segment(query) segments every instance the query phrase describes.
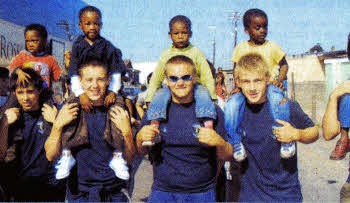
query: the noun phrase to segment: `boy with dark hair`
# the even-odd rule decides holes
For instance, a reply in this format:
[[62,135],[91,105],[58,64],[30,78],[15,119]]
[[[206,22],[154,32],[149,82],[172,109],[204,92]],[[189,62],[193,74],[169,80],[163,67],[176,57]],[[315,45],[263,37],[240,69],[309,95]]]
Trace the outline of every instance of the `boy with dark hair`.
[[[0,144],[1,154],[1,160],[7,162],[7,164],[14,164],[15,182],[12,181],[13,186],[12,191],[14,195],[15,201],[64,201],[64,193],[63,184],[58,182],[54,178],[54,163],[50,162],[46,159],[44,148],[44,144],[51,130],[51,125],[48,124],[45,118],[41,113],[41,108],[44,102],[50,102],[45,93],[46,89],[42,87],[44,82],[41,77],[36,71],[31,68],[25,68],[21,70],[28,75],[28,80],[23,82],[19,78],[18,72],[15,70],[10,79],[10,90],[16,97],[19,104],[19,108],[10,108],[5,111],[5,115],[1,120],[1,140]],[[8,178],[11,174],[2,174],[6,176],[0,179]]]
[[[116,148],[120,149],[126,160],[131,163],[135,153],[135,148],[132,136],[130,118],[127,111],[120,106],[114,104],[111,108],[104,107],[104,102],[105,98],[108,93],[107,89],[110,78],[107,72],[107,67],[103,63],[96,61],[92,61],[82,66],[79,71],[80,80],[85,93],[92,102],[93,108],[89,113],[78,109],[78,97],[74,102],[76,103],[65,104],[53,121],[53,127],[50,135],[45,144],[46,155],[49,161],[57,159],[65,146],[71,146],[72,152],[76,160],[76,165],[68,179],[67,190],[67,201],[92,202],[125,202],[128,200],[125,195],[124,189],[126,186],[126,181],[116,177],[116,171],[111,165],[110,159]],[[125,167],[121,164],[116,167]]]
[[[166,62],[172,57],[178,55],[183,55],[192,59],[195,65],[196,71],[196,75],[198,82],[203,85],[196,85],[195,89],[196,105],[196,114],[198,118],[205,120],[204,126],[212,128],[213,122],[216,118],[215,105],[212,99],[216,100],[217,98],[215,90],[215,82],[211,70],[203,53],[197,48],[192,45],[189,41],[192,35],[190,19],[183,15],[179,15],[172,18],[169,23],[169,36],[173,42],[170,48],[165,49],[160,57],[156,68],[153,73],[147,93],[146,102],[152,102],[149,107],[146,119],[154,121],[152,123],[157,126],[159,125],[159,120],[163,120],[166,119],[166,107],[169,102],[171,97],[169,88],[167,87],[159,89],[165,77],[164,71]],[[146,143],[145,144],[151,145],[154,143]]]
[[40,74],[44,81],[44,83],[47,87],[51,86],[52,81],[58,81],[61,73],[61,69],[58,65],[57,61],[51,56],[47,54],[46,50],[47,40],[48,34],[45,27],[39,24],[31,24],[26,27],[24,32],[25,44],[25,50],[20,52],[13,60],[10,65],[10,69],[11,73],[15,68],[23,68],[28,67],[32,68]]
[[9,82],[9,71],[8,69],[4,67],[0,67],[0,107],[4,105],[8,98]]
[[[283,84],[286,79],[288,68],[287,62],[285,58],[286,54],[276,43],[266,40],[267,33],[268,19],[266,13],[259,9],[250,9],[243,15],[243,22],[245,31],[250,37],[249,41],[241,42],[235,49],[232,58],[234,65],[234,69],[239,59],[245,55],[252,53],[256,53],[262,56],[268,67],[270,78],[269,84],[271,84],[268,91],[269,97],[269,102],[273,102],[275,106],[286,101],[284,97],[283,89],[285,89]],[[243,146],[241,142],[241,135],[238,131],[238,127],[241,119],[237,112],[234,122],[237,124],[235,128],[233,137],[234,141],[234,156],[237,161],[241,161],[245,159],[246,154]],[[292,157],[295,153],[295,143],[283,143],[281,149],[281,157],[286,159]],[[238,112],[238,108],[243,105],[244,101],[242,94],[237,94],[232,96],[236,101],[236,110],[232,110]],[[287,112],[280,112],[288,117],[289,113],[287,108]]]
[[[107,65],[107,72],[111,77],[108,90],[110,90],[105,98],[104,105],[107,107],[116,102],[117,97],[121,86],[121,74],[124,73],[126,68],[122,59],[122,54],[120,50],[112,45],[109,41],[100,36],[100,31],[102,24],[102,16],[101,12],[98,8],[91,6],[86,6],[79,11],[79,27],[85,35],[79,35],[73,44],[70,63],[69,65],[68,74],[71,81],[71,88],[76,97],[79,97],[79,102],[83,111],[89,111],[92,107],[92,103],[91,101],[81,86],[79,78],[79,72],[82,65],[90,61],[95,60],[101,61]],[[116,174],[119,178],[125,179],[129,179],[128,169],[126,165],[119,167],[115,166]],[[68,164],[65,162],[59,166],[59,170],[63,170],[64,177],[69,174],[65,171],[69,171]],[[111,163],[126,163],[121,156],[113,156],[116,158],[111,161]],[[68,151],[63,154],[71,157]],[[69,157],[66,161],[72,160]]]
[[[62,137],[62,156],[58,163],[56,167],[57,169],[56,178],[61,179],[65,178],[70,175],[70,171],[75,164],[75,160],[71,153],[71,151],[90,142],[87,135],[86,130],[86,116],[88,115],[85,111],[81,111],[78,123],[78,128],[74,130],[69,130],[68,133],[64,133]],[[125,180],[129,179],[129,175],[127,163],[124,159],[122,152],[124,144],[123,143],[123,139],[120,134],[119,130],[115,129],[115,137],[109,137],[110,131],[109,124],[106,128],[105,138],[113,147],[115,151],[112,154],[111,158],[109,165],[114,171],[116,176],[121,179]],[[107,72],[106,75],[108,79],[108,84],[110,79],[110,75],[108,75],[108,70],[107,65],[100,61],[93,60],[83,64],[80,68],[79,72],[79,76],[80,82],[82,78],[81,74],[83,69],[86,69],[86,67],[101,67]],[[91,90],[98,91],[102,91],[101,89],[96,89],[95,85],[91,83],[89,88],[85,90],[86,94],[90,100],[95,97]],[[119,96],[116,99],[115,104],[125,109],[125,105],[123,97]],[[79,103],[79,99],[77,98],[70,97],[68,101],[69,103],[74,102]],[[107,90],[106,95],[111,92]],[[106,122],[110,122],[108,117]]]

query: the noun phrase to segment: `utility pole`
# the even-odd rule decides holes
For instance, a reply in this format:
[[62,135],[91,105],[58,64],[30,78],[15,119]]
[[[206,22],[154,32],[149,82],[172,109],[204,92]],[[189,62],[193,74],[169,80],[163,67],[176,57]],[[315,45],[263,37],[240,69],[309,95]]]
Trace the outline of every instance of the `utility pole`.
[[229,19],[232,19],[232,23],[234,26],[234,33],[233,31],[234,39],[234,47],[236,47],[237,43],[237,35],[238,27],[237,29],[238,25],[238,20],[242,19],[244,17],[242,16],[237,15],[240,14],[236,11],[231,13],[233,14],[233,16],[229,16]]
[[214,25],[209,25],[208,27],[209,29],[213,29],[214,31],[214,38],[212,42],[213,46],[213,62],[212,62],[215,69],[215,58],[216,46],[215,48],[216,44],[215,38],[216,30],[216,26]]
[[72,36],[70,32],[69,26],[70,26],[66,20],[62,20],[58,23],[55,24],[58,26],[63,26],[65,29],[65,31],[70,42],[71,40],[72,42]]

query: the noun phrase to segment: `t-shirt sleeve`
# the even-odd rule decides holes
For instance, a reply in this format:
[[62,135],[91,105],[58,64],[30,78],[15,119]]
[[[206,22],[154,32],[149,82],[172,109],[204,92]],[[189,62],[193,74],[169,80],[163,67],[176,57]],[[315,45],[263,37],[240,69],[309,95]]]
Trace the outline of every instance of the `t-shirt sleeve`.
[[56,60],[52,57],[52,68],[51,66],[52,70],[51,68],[52,76],[54,81],[58,81],[60,77],[62,69],[59,66]]
[[200,70],[199,68],[200,74],[199,72],[201,82],[208,90],[210,94],[212,99],[217,99],[215,84],[215,83],[211,70],[207,61],[203,53],[201,51],[199,54],[198,52],[199,58],[199,63],[200,61],[199,67],[200,65]]
[[315,125],[313,122],[306,113],[305,113],[297,102],[290,101],[290,117],[292,125],[298,129],[304,129],[315,126]]
[[237,45],[234,49],[234,50],[231,60],[233,63],[237,63],[238,62],[240,53],[239,54],[242,45],[241,44],[241,43]]
[[228,141],[228,137],[227,133],[225,129],[224,122],[224,112],[216,105],[217,118],[216,123],[217,123],[215,127],[215,129],[216,133],[220,135],[225,141]]
[[280,47],[277,43],[272,42],[273,55],[274,61],[275,59],[276,64],[279,64],[282,59],[286,56],[286,54]]
[[68,75],[70,79],[73,75],[79,76],[77,75],[79,75],[78,70],[79,63],[78,48],[79,48],[74,42],[72,49],[71,56],[71,60],[69,64]]
[[122,58],[122,54],[121,50],[115,47],[111,44],[108,46],[110,46],[109,50],[108,57],[109,70],[111,74],[115,73],[119,73],[124,74],[126,70],[126,68],[124,62]]
[[24,58],[19,54],[20,55],[15,56],[11,62],[10,66],[9,67],[9,71],[12,72],[15,68],[20,67],[22,67],[23,61],[22,59]]
[[159,59],[156,67],[154,71],[150,80],[149,89],[148,87],[147,93],[146,102],[151,102],[154,95],[154,94],[158,88],[160,88],[163,81],[165,77],[164,71],[165,69],[165,65],[166,61],[163,59],[165,55],[164,52],[163,53]]

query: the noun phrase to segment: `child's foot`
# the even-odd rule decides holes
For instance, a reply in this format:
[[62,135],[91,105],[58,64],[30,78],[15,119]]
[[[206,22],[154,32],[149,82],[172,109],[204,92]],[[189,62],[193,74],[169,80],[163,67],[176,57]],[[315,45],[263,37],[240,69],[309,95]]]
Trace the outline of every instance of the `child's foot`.
[[119,178],[123,180],[128,180],[130,177],[128,169],[127,163],[122,156],[122,152],[114,152],[113,155],[113,157],[109,164],[110,168],[112,168],[115,173],[115,175]]
[[247,156],[246,153],[245,149],[242,143],[241,142],[237,144],[234,144],[233,149],[234,150],[233,155],[234,159],[239,162],[243,161]]
[[295,142],[292,142],[288,143],[282,143],[281,145],[280,154],[282,158],[287,159],[295,155],[296,148],[295,147]]
[[[161,138],[159,134],[157,134],[152,141],[146,141],[142,143],[142,146],[152,146],[160,142],[161,142]],[[157,120],[152,120],[151,123],[151,125],[157,127],[159,130],[159,121]]]
[[56,176],[56,180],[63,179],[69,176],[71,168],[75,165],[75,161],[76,162],[74,158],[71,154],[70,150],[63,150],[61,159],[58,162],[55,167],[57,169]]

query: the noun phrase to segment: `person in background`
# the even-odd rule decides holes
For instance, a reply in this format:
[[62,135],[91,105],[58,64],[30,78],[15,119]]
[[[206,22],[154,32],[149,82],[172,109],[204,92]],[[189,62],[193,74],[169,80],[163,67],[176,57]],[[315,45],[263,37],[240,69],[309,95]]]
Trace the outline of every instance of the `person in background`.
[[[350,82],[349,80],[344,82],[334,89],[332,93],[330,94],[326,110],[323,119],[322,126],[323,132],[323,136],[327,141],[332,139],[336,137],[340,133],[342,137],[348,137],[350,125]],[[349,174],[347,178],[340,191],[340,202],[350,202],[350,164],[349,166]]]
[[9,71],[8,69],[4,67],[0,67],[0,107],[2,107],[4,105],[8,98],[9,94],[8,89],[9,91]]
[[146,85],[141,86],[141,90],[142,92],[138,94],[137,100],[136,103],[136,109],[141,119],[142,119],[147,109],[147,105],[145,101],[146,100],[147,92],[147,86],[148,86],[153,73],[152,71],[147,77]]
[[225,102],[227,94],[227,91],[225,83],[225,78],[223,74],[217,74],[215,82],[216,84],[216,93],[218,97],[218,104],[222,110],[224,110]]

